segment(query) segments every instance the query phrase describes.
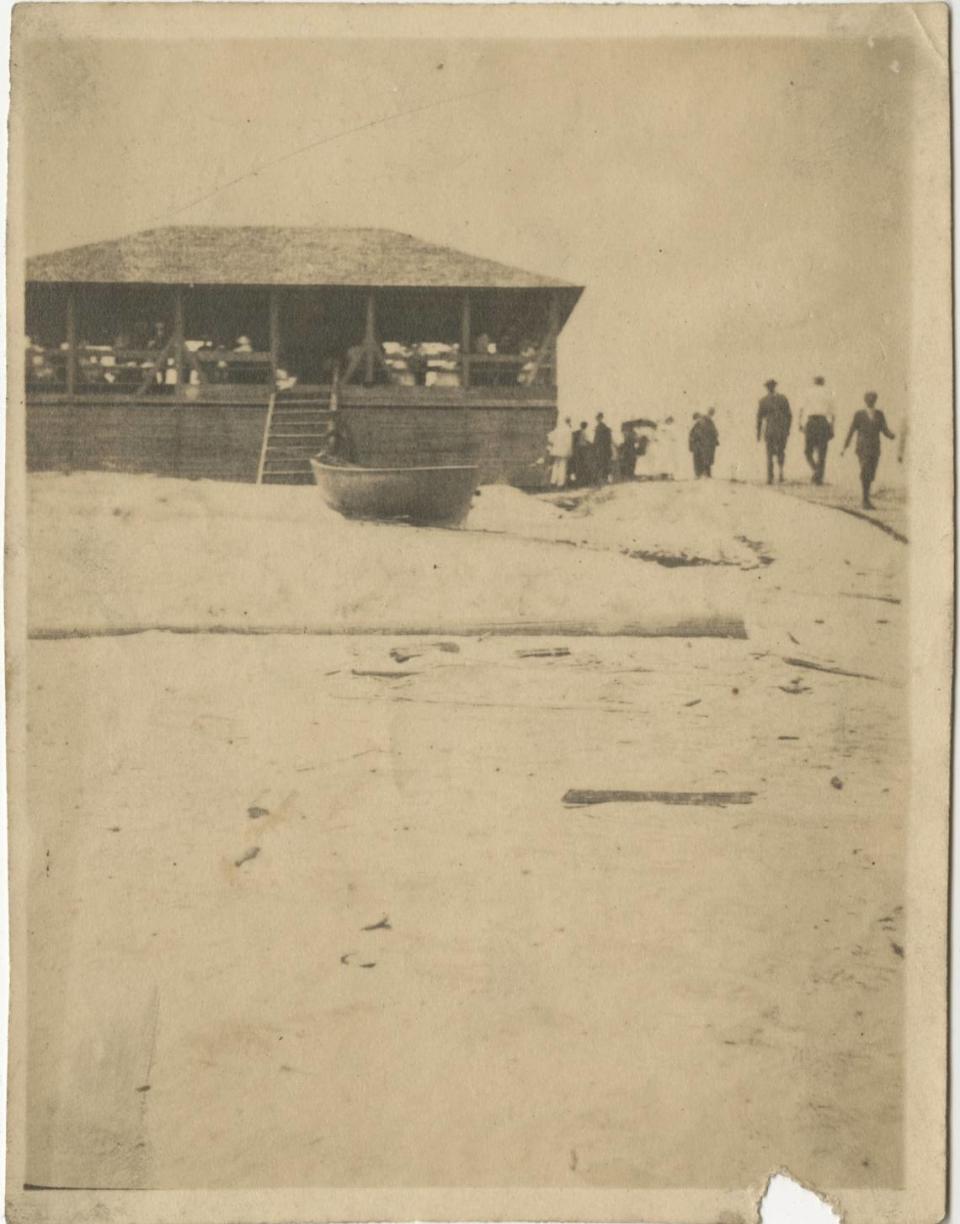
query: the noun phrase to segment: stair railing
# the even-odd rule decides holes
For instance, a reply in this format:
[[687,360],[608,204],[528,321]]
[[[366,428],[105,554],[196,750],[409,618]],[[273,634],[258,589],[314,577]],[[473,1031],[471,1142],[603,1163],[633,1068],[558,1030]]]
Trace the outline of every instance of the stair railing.
[[256,478],[256,485],[263,484],[263,477],[268,450],[275,402],[276,402],[276,391],[270,394],[268,406]]

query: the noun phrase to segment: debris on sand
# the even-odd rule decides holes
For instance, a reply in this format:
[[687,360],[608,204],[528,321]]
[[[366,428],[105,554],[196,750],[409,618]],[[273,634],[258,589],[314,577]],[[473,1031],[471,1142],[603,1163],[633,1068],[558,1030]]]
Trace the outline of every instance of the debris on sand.
[[251,819],[259,819],[269,815],[269,810],[263,807],[255,805],[250,805],[247,810],[247,816]]
[[370,932],[378,930],[393,930],[392,926],[389,920],[389,916],[385,915],[379,922],[360,928],[365,932]]
[[563,797],[563,802],[568,805],[585,806],[614,802],[648,802],[690,806],[725,806],[729,804],[750,804],[757,793],[752,791],[726,792],[705,792],[606,790],[580,790],[570,789]]
[[740,563],[733,560],[705,558],[701,556],[688,554],[684,552],[670,553],[657,550],[622,548],[623,554],[637,560],[653,562],[667,568],[710,566],[728,566],[740,568]]
[[260,846],[255,846],[248,850],[236,860],[234,865],[238,868],[242,866],[245,863],[253,860],[260,854]]
[[352,958],[358,954],[354,952],[349,952],[340,957],[341,964],[348,967],[357,967],[363,969],[371,969],[376,967],[376,962],[355,962]]
[[875,681],[879,678],[872,675],[850,671],[842,668],[821,664],[800,658],[784,657],[783,661],[791,666],[852,678],[866,679]]
[[394,648],[389,651],[390,657],[397,662],[402,664],[412,659],[420,657],[419,653],[411,652],[406,652],[398,648]]
[[568,647],[557,647],[555,648],[548,648],[525,650],[518,650],[515,654],[520,658],[538,658],[567,657],[572,653]]
[[410,670],[402,671],[374,670],[370,670],[352,669],[352,675],[359,677],[390,678],[403,678],[420,674],[419,672]]
[[838,790],[842,790],[844,785],[843,781],[837,776],[833,776],[830,780],[830,784],[834,789]]
[[766,547],[763,542],[750,539],[744,535],[737,535],[735,538],[752,552],[755,554],[760,564],[764,566],[768,566],[773,564],[775,558],[765,551]]
[[684,703],[685,708],[689,708],[694,707],[700,704],[703,700],[698,698]]

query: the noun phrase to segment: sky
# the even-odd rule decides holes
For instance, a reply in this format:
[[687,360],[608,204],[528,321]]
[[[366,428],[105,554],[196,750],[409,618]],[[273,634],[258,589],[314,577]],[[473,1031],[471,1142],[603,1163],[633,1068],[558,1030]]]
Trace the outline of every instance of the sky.
[[23,204],[28,254],[167,224],[305,224],[383,226],[586,286],[563,334],[560,353],[561,410],[578,417],[604,410],[609,419],[672,413],[682,419],[712,404],[729,429],[747,430],[768,377],[795,399],[819,372],[836,391],[842,418],[873,388],[894,420],[908,411],[911,47],[901,40],[856,38],[656,38],[603,39],[268,39],[172,41],[79,38],[25,42],[20,49],[26,159]]

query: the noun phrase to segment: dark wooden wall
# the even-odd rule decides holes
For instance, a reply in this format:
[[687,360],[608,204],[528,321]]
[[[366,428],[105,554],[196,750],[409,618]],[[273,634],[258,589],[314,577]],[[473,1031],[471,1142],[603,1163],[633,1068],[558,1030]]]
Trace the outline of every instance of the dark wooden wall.
[[539,487],[545,480],[545,466],[536,462],[545,455],[546,437],[556,421],[556,408],[513,405],[506,407],[404,407],[344,407],[343,411],[360,461],[371,466],[395,466],[474,462],[480,466],[479,479],[482,483],[506,482],[524,487]]
[[255,481],[267,411],[266,405],[188,404],[140,405],[128,402],[103,404],[27,403],[27,470],[109,470],[188,478],[206,478],[239,481]]
[[[29,470],[110,470],[189,478],[255,481],[267,412],[266,404],[193,403],[139,404],[128,401],[115,403],[27,403],[27,464]],[[542,487],[547,475],[546,465],[536,462],[545,456],[546,438],[556,419],[556,408],[542,404],[416,406],[412,404],[342,405],[360,462],[373,466],[393,466],[477,462],[481,483],[505,482],[528,488]]]

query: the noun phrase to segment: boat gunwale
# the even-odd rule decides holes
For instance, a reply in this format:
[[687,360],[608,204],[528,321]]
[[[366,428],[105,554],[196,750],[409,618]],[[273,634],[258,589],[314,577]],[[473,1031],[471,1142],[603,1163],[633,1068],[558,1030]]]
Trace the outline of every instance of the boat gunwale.
[[476,464],[454,465],[426,465],[410,467],[371,467],[353,464],[332,464],[326,463],[319,459],[311,457],[311,463],[326,472],[349,475],[381,474],[409,474],[427,472],[459,472],[478,471],[480,466]]

